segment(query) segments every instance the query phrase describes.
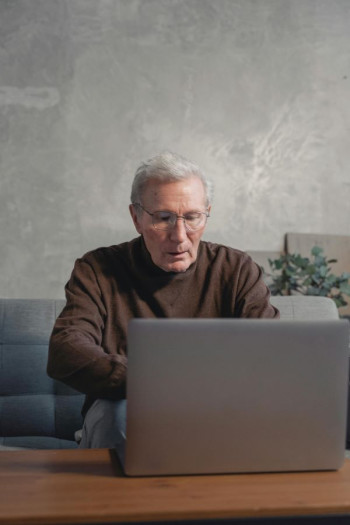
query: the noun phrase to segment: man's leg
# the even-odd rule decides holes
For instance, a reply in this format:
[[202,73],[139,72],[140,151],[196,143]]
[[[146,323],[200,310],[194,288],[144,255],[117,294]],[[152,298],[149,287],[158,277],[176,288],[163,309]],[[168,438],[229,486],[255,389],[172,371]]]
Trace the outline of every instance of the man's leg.
[[126,400],[113,401],[102,399],[97,399],[89,409],[85,417],[82,433],[82,437],[79,448],[118,448],[123,447],[126,437],[126,412],[127,404]]

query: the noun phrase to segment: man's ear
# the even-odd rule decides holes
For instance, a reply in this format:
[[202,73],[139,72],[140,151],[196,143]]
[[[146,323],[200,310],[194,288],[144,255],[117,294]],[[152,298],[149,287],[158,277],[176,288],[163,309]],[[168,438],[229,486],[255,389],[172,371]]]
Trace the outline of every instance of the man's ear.
[[134,225],[138,233],[141,234],[142,232],[142,230],[138,214],[137,213],[134,206],[131,204],[130,203],[129,208],[130,214],[132,218]]

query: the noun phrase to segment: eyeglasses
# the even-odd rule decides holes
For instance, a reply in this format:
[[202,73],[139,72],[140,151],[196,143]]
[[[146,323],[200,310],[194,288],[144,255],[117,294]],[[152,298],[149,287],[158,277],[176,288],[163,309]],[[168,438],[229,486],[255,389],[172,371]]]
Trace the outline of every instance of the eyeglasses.
[[208,216],[210,216],[208,211],[204,212],[198,212],[196,211],[190,212],[184,215],[178,215],[175,213],[167,211],[156,211],[152,213],[147,210],[139,203],[133,203],[134,206],[138,206],[145,212],[152,217],[152,224],[156,230],[170,230],[176,226],[177,220],[182,219],[184,222],[185,228],[189,231],[194,231],[199,229],[205,225]]

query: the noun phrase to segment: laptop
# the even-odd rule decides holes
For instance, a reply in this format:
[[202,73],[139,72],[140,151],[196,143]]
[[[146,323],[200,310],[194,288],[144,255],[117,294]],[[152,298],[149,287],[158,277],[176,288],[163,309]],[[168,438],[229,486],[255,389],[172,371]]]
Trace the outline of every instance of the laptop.
[[132,319],[128,329],[127,423],[125,450],[119,450],[125,474],[131,476],[205,474],[321,470],[335,470],[341,468],[345,455],[349,354],[349,326],[346,320],[316,321],[296,321],[249,319]]

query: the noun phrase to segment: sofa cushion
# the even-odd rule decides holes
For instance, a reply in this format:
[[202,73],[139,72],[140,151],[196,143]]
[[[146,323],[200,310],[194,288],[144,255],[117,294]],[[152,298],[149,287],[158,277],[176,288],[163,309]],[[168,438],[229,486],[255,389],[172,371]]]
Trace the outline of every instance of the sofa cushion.
[[11,450],[26,449],[73,449],[78,448],[78,444],[70,440],[65,440],[53,437],[43,436],[14,436],[10,437],[0,437],[0,450],[6,450],[13,449]]

